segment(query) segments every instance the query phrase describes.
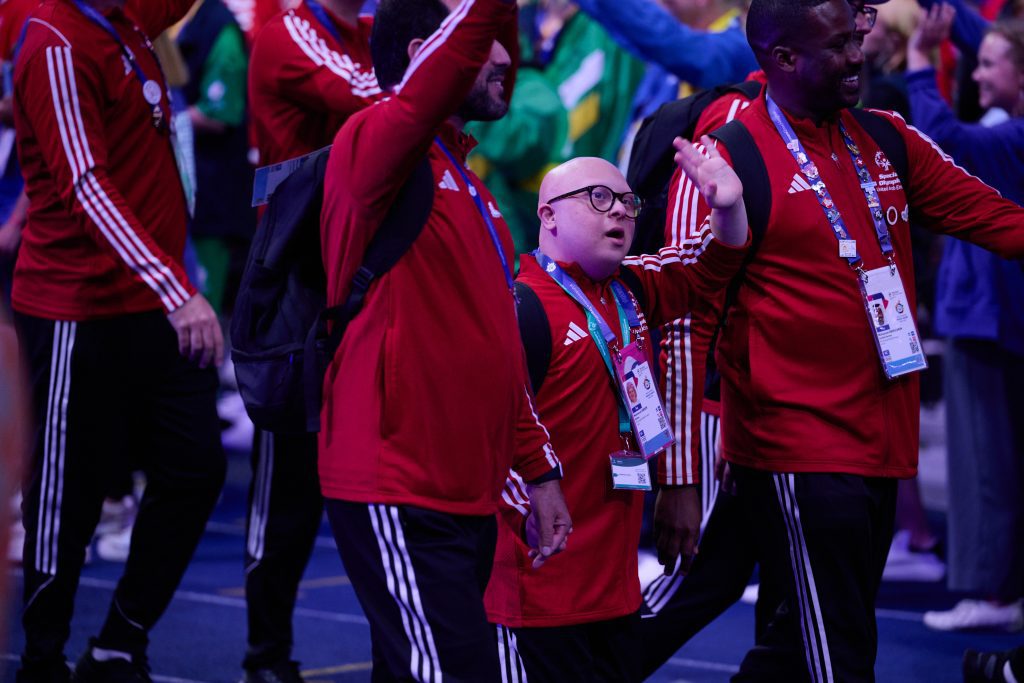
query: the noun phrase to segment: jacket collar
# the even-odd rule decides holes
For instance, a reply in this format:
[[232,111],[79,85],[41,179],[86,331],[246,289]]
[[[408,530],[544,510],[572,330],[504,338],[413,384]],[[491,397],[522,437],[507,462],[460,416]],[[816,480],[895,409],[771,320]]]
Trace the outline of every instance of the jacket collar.
[[451,153],[461,162],[465,163],[467,156],[477,144],[477,140],[471,135],[459,130],[446,120],[438,131],[438,136]]
[[[596,281],[590,278],[576,262],[555,261],[585,292],[603,292],[619,274],[619,268],[609,277]],[[532,254],[522,254],[520,258],[520,273],[549,277],[542,269]]]

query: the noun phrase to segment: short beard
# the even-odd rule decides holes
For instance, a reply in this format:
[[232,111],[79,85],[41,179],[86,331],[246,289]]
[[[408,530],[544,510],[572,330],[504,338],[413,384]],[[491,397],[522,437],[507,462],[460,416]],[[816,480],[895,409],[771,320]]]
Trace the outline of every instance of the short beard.
[[495,99],[491,97],[488,91],[488,85],[485,81],[482,87],[475,86],[458,110],[457,115],[464,121],[480,121],[485,122],[499,120],[505,116],[509,108],[508,102],[503,98]]

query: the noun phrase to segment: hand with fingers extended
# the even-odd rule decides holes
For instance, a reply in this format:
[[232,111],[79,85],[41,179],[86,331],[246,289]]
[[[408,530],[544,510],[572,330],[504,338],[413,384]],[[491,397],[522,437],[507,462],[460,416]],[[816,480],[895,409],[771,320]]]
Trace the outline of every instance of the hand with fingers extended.
[[653,527],[655,543],[659,562],[664,566],[664,575],[671,575],[675,570],[677,558],[680,563],[680,572],[684,574],[688,573],[697,554],[702,516],[700,493],[696,485],[675,487],[664,487],[659,490],[655,504]]
[[700,139],[704,149],[703,154],[691,142],[677,136],[673,142],[676,152],[674,159],[684,173],[696,187],[712,211],[711,228],[716,238],[730,245],[739,246],[745,244],[748,232],[746,212],[743,200],[743,186],[735,172],[718,151],[710,137],[705,135]]
[[921,18],[916,28],[908,40],[907,49],[907,71],[915,71],[931,67],[933,56],[943,42],[949,39],[956,11],[952,5],[945,3],[937,3],[926,12],[922,12]]
[[742,184],[732,167],[725,161],[717,150],[710,137],[705,135],[701,139],[701,143],[704,147],[705,153],[698,151],[693,143],[680,137],[676,137],[673,142],[677,151],[674,157],[675,161],[686,175],[694,182],[710,208],[715,209],[729,209],[742,201],[743,193]]
[[224,343],[223,336],[218,318],[212,307],[202,295],[197,293],[183,305],[166,316],[177,334],[180,354],[196,362],[205,369],[212,362],[218,367],[223,363]]
[[572,533],[572,523],[558,479],[527,487],[532,511],[526,521],[525,535],[527,544],[530,546],[529,557],[533,559],[533,568],[538,569],[553,555],[563,551],[567,545],[568,536]]

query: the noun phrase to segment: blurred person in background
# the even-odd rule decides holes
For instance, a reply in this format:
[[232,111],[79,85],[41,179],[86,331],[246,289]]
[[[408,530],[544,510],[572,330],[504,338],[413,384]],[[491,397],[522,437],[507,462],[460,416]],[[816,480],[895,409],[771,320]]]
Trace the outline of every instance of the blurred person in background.
[[[1019,418],[1024,410],[1024,273],[1019,264],[957,239],[948,239],[939,272],[935,322],[936,331],[948,338],[944,370],[947,411],[949,511],[949,589],[972,595],[949,610],[926,612],[923,623],[936,630],[987,628],[1024,629],[1023,597],[1024,589],[1024,477],[1024,425]],[[938,92],[930,55],[949,35],[956,10],[949,4],[934,5],[911,38],[908,51],[908,87],[915,124],[964,167],[1018,204],[1024,204],[1024,20],[1003,20],[989,26],[978,52],[978,66],[971,75],[978,85],[983,108],[1001,107],[1011,118],[994,126],[960,122]]]
[[220,316],[229,316],[249,243],[255,226],[255,211],[251,208],[252,185],[252,167],[249,163],[246,94],[248,56],[243,34],[231,12],[221,0],[199,0],[193,6],[177,33],[176,41],[189,76],[183,92],[193,132],[196,175],[195,206],[190,235],[205,273],[203,292]]
[[[865,59],[861,104],[865,107],[895,111],[913,125],[905,78],[907,43],[918,23],[922,11],[914,0],[892,0],[878,7],[877,22],[864,38],[863,48]],[[885,580],[922,581],[939,581],[945,576],[945,565],[935,552],[939,549],[939,540],[930,527],[921,499],[918,480],[916,478],[900,480],[897,499],[896,530],[884,573]],[[941,252],[941,238],[911,222],[914,274],[918,295],[918,322],[923,339],[933,337],[931,322],[933,317],[935,276]],[[931,377],[941,372],[941,367],[933,366],[922,377],[922,405],[934,405],[941,397],[938,381],[928,381]]]

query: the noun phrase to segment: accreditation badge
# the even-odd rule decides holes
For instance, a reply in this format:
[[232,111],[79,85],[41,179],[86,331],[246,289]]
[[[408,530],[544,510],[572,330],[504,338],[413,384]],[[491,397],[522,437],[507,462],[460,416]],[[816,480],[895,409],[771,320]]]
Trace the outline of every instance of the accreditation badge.
[[612,483],[614,490],[635,490],[648,491],[653,490],[647,460],[643,455],[634,451],[621,450],[610,454]]
[[887,265],[866,272],[859,280],[865,306],[884,372],[889,379],[926,369],[927,361],[921,347],[921,341],[901,277],[895,265]]
[[612,355],[616,376],[624,405],[629,415],[640,451],[644,458],[650,458],[673,443],[675,440],[668,422],[658,389],[645,352],[635,341]]

